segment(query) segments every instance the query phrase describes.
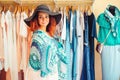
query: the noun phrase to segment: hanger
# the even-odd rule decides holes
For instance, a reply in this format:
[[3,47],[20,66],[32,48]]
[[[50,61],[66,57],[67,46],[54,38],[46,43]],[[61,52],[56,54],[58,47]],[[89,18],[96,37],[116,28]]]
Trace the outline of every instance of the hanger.
[[23,9],[24,12],[28,15],[29,15],[28,7],[24,6]]
[[80,6],[80,8],[79,8],[82,13],[86,12],[85,11],[85,7],[84,6]]
[[87,13],[88,11],[88,15],[91,15],[93,13],[92,6],[89,6],[88,9]]
[[6,6],[5,4],[3,10],[5,14],[9,9],[9,6],[8,5]]
[[72,10],[73,14],[77,9],[78,11],[78,6],[74,6],[73,8],[72,6]]
[[4,6],[0,5],[0,14],[3,10],[3,7]]
[[17,12],[21,13],[21,6],[17,5],[16,8],[17,6],[16,14]]
[[9,8],[10,12],[15,13],[16,9],[15,5],[9,5]]
[[69,14],[70,6],[66,6],[64,10],[66,11],[66,16],[68,16],[69,18]]
[[15,7],[14,14],[16,14],[18,10],[17,4]]
[[32,11],[32,7],[29,6],[28,9],[28,16],[30,16],[30,14]]

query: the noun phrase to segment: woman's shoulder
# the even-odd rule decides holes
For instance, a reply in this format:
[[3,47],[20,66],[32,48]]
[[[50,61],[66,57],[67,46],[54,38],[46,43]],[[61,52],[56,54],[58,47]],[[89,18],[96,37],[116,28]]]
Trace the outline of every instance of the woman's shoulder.
[[45,38],[46,37],[46,33],[45,32],[40,30],[37,30],[33,32],[33,38]]
[[41,30],[37,30],[33,32],[33,35],[44,35],[44,32]]

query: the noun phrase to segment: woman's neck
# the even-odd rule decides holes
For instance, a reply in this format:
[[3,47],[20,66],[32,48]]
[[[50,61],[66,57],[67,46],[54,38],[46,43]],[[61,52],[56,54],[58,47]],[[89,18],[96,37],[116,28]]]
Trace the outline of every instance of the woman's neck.
[[46,32],[46,27],[39,27],[39,30],[41,30],[45,32]]
[[50,32],[47,32],[48,35],[52,37],[54,36],[54,34]]

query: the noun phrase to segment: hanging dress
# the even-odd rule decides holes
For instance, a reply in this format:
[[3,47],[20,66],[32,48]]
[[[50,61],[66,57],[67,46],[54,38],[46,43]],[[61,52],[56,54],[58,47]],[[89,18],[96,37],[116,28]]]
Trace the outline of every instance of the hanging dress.
[[96,25],[96,20],[94,14],[93,13],[90,15],[88,15],[88,19],[89,33],[89,43],[90,47],[89,45],[90,49],[90,56],[89,54],[90,60],[90,68],[91,80],[95,80],[95,70],[94,66],[96,65],[94,65],[95,59],[95,54],[94,47],[95,43],[94,45],[95,41],[93,40],[97,38]]
[[77,22],[75,23],[77,23],[76,27],[77,31],[76,35],[77,33],[77,42],[78,40],[77,47],[77,63],[76,67],[77,65],[77,69],[76,72],[77,70],[77,75],[76,80],[80,80],[81,75],[82,71],[83,61],[83,32],[84,28],[83,30],[84,24],[84,18],[82,13],[78,10],[77,11]]
[[4,49],[3,46],[4,48],[3,43],[3,29],[1,25],[1,18],[2,14],[0,12],[0,72],[3,68],[4,56]]

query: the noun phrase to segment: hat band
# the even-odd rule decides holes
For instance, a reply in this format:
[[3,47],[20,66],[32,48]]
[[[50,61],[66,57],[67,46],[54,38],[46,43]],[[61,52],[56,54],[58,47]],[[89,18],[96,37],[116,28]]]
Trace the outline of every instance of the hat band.
[[49,11],[51,11],[47,8],[39,8],[38,11],[40,10]]

